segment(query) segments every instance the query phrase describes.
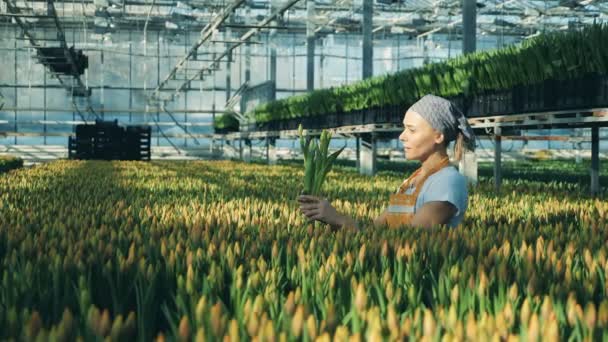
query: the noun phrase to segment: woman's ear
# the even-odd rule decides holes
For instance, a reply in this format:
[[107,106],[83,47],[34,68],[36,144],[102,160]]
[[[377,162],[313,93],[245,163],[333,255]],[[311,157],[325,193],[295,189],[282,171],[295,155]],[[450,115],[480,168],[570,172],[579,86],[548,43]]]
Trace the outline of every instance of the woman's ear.
[[435,134],[435,138],[434,140],[436,144],[440,145],[444,143],[445,139],[444,134],[442,133],[436,132]]

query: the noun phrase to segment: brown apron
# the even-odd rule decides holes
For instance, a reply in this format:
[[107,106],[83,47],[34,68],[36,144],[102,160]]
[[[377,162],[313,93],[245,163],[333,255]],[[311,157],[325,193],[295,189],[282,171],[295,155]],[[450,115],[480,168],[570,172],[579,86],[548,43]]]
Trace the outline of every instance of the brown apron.
[[417,169],[409,178],[404,181],[395,194],[390,195],[387,219],[387,223],[390,228],[397,228],[404,225],[410,225],[415,214],[415,206],[419,193],[422,188],[424,183],[428,177],[440,170],[444,167],[449,165],[449,158],[447,156],[431,169],[430,172],[417,182],[415,190],[412,194],[407,194],[406,192],[409,187],[411,182],[422,170],[422,168]]

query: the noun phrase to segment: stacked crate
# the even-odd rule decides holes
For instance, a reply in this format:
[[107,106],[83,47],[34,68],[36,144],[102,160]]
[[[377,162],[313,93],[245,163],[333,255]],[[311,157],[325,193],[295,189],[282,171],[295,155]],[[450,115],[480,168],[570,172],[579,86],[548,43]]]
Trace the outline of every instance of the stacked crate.
[[113,121],[102,121],[98,120],[94,125],[77,125],[76,130],[76,137],[69,137],[68,148],[69,159],[91,159],[114,160],[150,160],[151,127],[147,126],[129,126],[125,128],[119,126],[117,120]]

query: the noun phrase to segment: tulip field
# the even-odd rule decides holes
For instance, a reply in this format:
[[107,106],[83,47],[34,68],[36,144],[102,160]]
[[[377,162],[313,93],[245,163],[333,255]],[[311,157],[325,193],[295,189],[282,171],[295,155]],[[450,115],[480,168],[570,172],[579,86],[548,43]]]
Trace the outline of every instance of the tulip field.
[[293,341],[400,340],[455,341],[583,340],[608,340],[608,204],[605,193],[596,198],[588,196],[588,171],[550,162],[548,169],[559,169],[545,181],[536,169],[509,170],[500,193],[494,192],[492,179],[482,175],[478,186],[469,190],[469,209],[461,226],[452,230],[444,228],[395,230],[371,227],[371,220],[383,210],[391,193],[410,172],[385,171],[372,178],[359,175],[346,167],[335,167],[327,176],[323,191],[339,211],[353,215],[369,227],[363,231],[333,230],[323,224],[310,225],[300,213],[296,199],[302,188],[303,164],[270,166],[231,161],[143,162],[63,161],[0,173],[0,339],[18,340],[207,341]]

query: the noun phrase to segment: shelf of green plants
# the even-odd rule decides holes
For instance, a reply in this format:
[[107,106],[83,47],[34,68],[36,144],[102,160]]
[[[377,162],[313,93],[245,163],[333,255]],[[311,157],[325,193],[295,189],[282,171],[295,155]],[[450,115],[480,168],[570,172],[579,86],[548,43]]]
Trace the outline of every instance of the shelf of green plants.
[[[608,43],[608,26],[604,24],[595,24],[576,31],[551,33],[539,36],[517,45],[497,50],[480,52],[388,75],[379,76],[341,87],[317,90],[307,94],[262,104],[246,115],[251,119],[244,129],[251,130],[273,130],[296,129],[300,122],[306,128],[321,128],[372,123],[401,123],[404,110],[419,98],[429,93],[451,98],[463,109],[468,117],[595,107],[608,105]],[[215,128],[225,131],[238,130],[238,122],[222,117],[216,119]]]

